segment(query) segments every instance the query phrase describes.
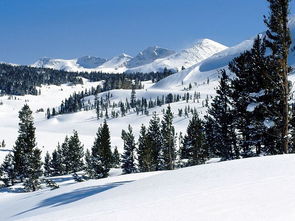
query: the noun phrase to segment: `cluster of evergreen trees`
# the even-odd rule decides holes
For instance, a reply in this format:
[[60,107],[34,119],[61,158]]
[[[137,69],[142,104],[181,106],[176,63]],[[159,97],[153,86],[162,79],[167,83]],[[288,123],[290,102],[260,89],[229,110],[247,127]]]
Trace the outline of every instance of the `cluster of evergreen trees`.
[[46,68],[38,68],[27,66],[18,66],[7,64],[2,63],[0,66],[0,95],[4,94],[9,95],[23,95],[27,94],[38,95],[40,94],[36,87],[44,84],[51,85],[49,84],[58,85],[66,83],[81,84],[83,83],[81,76],[92,81],[104,81],[102,91],[105,91],[113,89],[131,89],[133,84],[137,88],[141,88],[141,81],[149,80],[158,81],[174,73],[166,69],[162,72],[141,74],[143,73],[125,74],[111,74],[99,72],[93,72],[89,73],[85,72],[70,72],[61,70],[57,70]]
[[50,84],[59,85],[64,83],[68,83],[70,82],[75,84],[82,83],[82,79],[78,77],[78,73],[72,73],[64,71],[42,68],[35,68],[27,66],[18,66],[6,64],[1,63],[0,66],[0,94],[16,95],[20,95],[29,94],[38,95],[39,93],[36,87],[45,84]]

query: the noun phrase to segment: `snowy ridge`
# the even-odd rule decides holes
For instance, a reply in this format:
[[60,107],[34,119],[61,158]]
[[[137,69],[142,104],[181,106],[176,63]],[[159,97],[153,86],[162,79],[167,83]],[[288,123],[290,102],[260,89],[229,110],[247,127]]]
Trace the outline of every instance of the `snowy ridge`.
[[69,71],[76,71],[80,72],[83,71],[87,72],[98,71],[109,73],[117,73],[130,72],[128,73],[140,72],[144,73],[151,72],[163,71],[164,68],[170,69],[176,71],[181,70],[182,67],[187,68],[227,48],[228,47],[208,39],[202,39],[195,42],[191,48],[184,49],[179,52],[176,52],[172,50],[161,48],[157,46],[149,47],[137,54],[134,58],[126,54],[122,54],[114,57],[108,60],[101,58],[90,56],[85,56],[80,58],[67,60],[65,59],[59,59],[41,58],[30,66],[37,67],[42,67],[55,69]]

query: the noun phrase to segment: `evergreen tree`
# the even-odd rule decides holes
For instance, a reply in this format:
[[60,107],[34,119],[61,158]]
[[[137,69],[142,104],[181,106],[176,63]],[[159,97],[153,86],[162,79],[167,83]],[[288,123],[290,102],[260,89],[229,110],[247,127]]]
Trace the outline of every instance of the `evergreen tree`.
[[24,186],[26,191],[35,191],[39,189],[40,187],[41,182],[40,182],[39,178],[43,173],[42,169],[41,152],[42,151],[37,148],[34,148],[31,155],[27,156],[29,157],[28,174],[28,175],[24,182]]
[[98,128],[98,132],[97,132],[94,144],[91,151],[91,158],[87,159],[89,162],[87,163],[88,167],[87,169],[88,173],[89,176],[93,178],[103,178],[108,176],[108,173],[112,165],[113,161],[112,154],[111,150],[110,135],[109,129],[107,124],[104,120],[104,124]]
[[231,92],[228,75],[225,70],[221,70],[221,76],[218,88],[216,92],[217,96],[214,98],[210,108],[209,107],[208,112],[213,122],[213,126],[214,138],[212,142],[214,142],[213,146],[214,150],[219,157],[223,160],[227,160],[232,159],[238,156],[234,155],[236,147],[236,140],[234,124],[233,119],[233,114],[231,110],[231,102],[229,98]]
[[63,158],[62,151],[59,143],[56,149],[52,152],[52,156],[51,160],[50,165],[52,171],[51,172],[53,176],[62,175],[66,173],[64,164],[63,163]]
[[27,178],[26,182],[28,183],[27,190],[31,190],[35,191],[38,187],[39,180],[37,179],[42,175],[41,166],[42,166],[41,159],[41,151],[36,147],[35,134],[35,129],[33,121],[32,112],[27,104],[25,104],[19,113],[19,120],[20,118],[19,127],[19,134],[14,147],[13,151],[13,155],[14,169],[17,177],[23,181],[24,178]]
[[182,155],[187,157],[188,161],[188,166],[203,164],[208,158],[208,152],[205,140],[205,131],[203,125],[203,123],[198,116],[197,112],[194,112],[192,118],[189,122],[189,124],[187,128],[187,133],[184,138],[183,141],[183,151],[184,153]]
[[147,137],[148,147],[151,151],[152,155],[152,166],[151,171],[156,171],[160,169],[161,167],[161,161],[160,152],[162,145],[162,140],[160,124],[160,120],[157,115],[156,112],[154,112],[152,118],[149,123],[149,125]]
[[132,85],[132,89],[131,93],[130,104],[131,108],[134,108],[136,104],[136,94],[135,87],[136,86]]
[[162,122],[161,129],[162,139],[161,156],[162,160],[161,165],[162,163],[162,169],[169,170],[173,170],[175,166],[176,151],[175,148],[175,130],[173,124],[173,113],[172,113],[170,105],[169,105],[164,115]]
[[291,40],[290,31],[288,27],[288,23],[289,7],[290,0],[267,0],[269,3],[270,13],[268,17],[264,21],[268,28],[267,32],[266,45],[271,51],[271,55],[269,56],[270,62],[269,71],[267,74],[274,84],[273,90],[274,95],[273,99],[272,112],[276,112],[275,116],[271,120],[275,121],[275,128],[277,128],[280,142],[279,143],[279,153],[288,153],[288,135],[289,113],[289,107],[288,103],[290,90],[289,86],[288,75],[290,71],[290,67],[288,65],[288,61],[289,49],[291,44]]
[[69,171],[74,173],[79,171],[83,169],[83,159],[84,155],[83,146],[80,141],[78,135],[77,131],[74,131],[74,133],[69,139],[68,144],[69,152],[67,153],[67,157],[69,165]]
[[[6,186],[14,185],[14,183],[16,176],[14,168],[14,165],[13,156],[10,152],[5,158],[0,168],[0,175],[1,179],[0,180],[2,180]],[[2,175],[1,173],[2,171]]]
[[134,136],[132,130],[131,126],[129,124],[128,129],[128,131],[122,130],[122,134],[121,137],[124,142],[124,152],[122,155],[122,164],[121,168],[123,169],[123,173],[126,174],[132,173],[136,172],[135,163],[135,149],[136,149]]
[[52,173],[51,168],[51,157],[48,151],[47,151],[45,156],[44,163],[44,175],[47,176],[51,176],[51,171]]
[[145,172],[152,171],[153,169],[153,150],[150,145],[146,127],[143,125],[142,124],[138,140],[138,147],[137,151],[138,161],[138,168],[140,172]]
[[265,76],[267,72],[268,62],[264,55],[266,50],[265,45],[259,35],[254,41],[252,49],[243,53],[229,64],[229,69],[237,76],[232,82],[232,90],[231,97],[233,106],[234,118],[236,126],[239,131],[239,138],[240,136],[239,144],[242,150],[241,155],[244,157],[248,157],[253,155],[253,150],[256,149],[256,155],[260,154],[263,146],[266,146],[263,141],[267,136],[267,129],[264,125],[264,120],[270,117],[268,111],[265,111],[268,106],[268,100],[272,100],[273,98],[267,95],[265,91],[269,91],[269,80]]
[[120,168],[120,161],[121,163],[120,155],[116,146],[115,148],[112,155],[113,155],[113,167],[116,168]]

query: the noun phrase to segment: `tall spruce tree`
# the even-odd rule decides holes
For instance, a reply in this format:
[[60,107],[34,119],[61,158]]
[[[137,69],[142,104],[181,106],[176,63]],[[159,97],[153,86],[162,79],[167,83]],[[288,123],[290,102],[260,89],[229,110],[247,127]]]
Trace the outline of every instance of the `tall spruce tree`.
[[234,155],[236,147],[236,138],[234,125],[233,118],[233,114],[231,109],[230,92],[231,94],[230,82],[229,78],[225,70],[222,70],[218,88],[216,92],[217,94],[212,103],[210,109],[209,107],[208,112],[213,122],[214,142],[214,146],[216,154],[223,160],[227,160],[232,159],[238,156]]
[[52,171],[51,172],[53,176],[62,175],[66,173],[65,168],[65,166],[63,162],[63,155],[61,147],[59,143],[58,143],[57,147],[52,153],[52,155],[50,165]]
[[176,152],[175,144],[176,140],[175,135],[175,129],[173,125],[173,113],[172,113],[170,105],[169,105],[166,110],[161,123],[162,144],[161,150],[160,155],[161,153],[161,169],[169,170],[173,170],[175,166]]
[[128,131],[122,130],[122,134],[121,137],[124,143],[124,152],[122,155],[122,164],[121,168],[123,169],[123,173],[126,174],[128,174],[136,172],[135,161],[135,149],[136,149],[134,136],[133,133],[131,126],[129,124],[128,129]]
[[288,27],[288,23],[289,7],[290,0],[267,0],[269,4],[270,13],[268,17],[265,17],[264,21],[268,28],[266,35],[267,35],[266,42],[266,46],[271,49],[271,54],[269,57],[271,65],[269,67],[268,77],[273,81],[274,85],[275,95],[272,110],[272,112],[276,111],[276,116],[272,119],[275,123],[275,127],[279,130],[279,135],[280,145],[280,149],[279,153],[288,153],[288,135],[289,113],[289,104],[288,104],[290,89],[289,87],[288,74],[290,72],[290,68],[288,65],[288,60],[289,50],[291,43],[290,31]]
[[132,88],[130,100],[130,104],[131,108],[134,108],[136,105],[136,96],[135,85],[132,85]]
[[161,161],[160,152],[162,145],[162,137],[160,125],[160,120],[157,115],[156,112],[154,112],[152,118],[149,123],[148,131],[147,136],[148,147],[151,151],[152,155],[152,166],[151,171],[156,171],[160,169],[161,167]]
[[109,171],[112,166],[113,160],[112,156],[110,138],[110,134],[108,126],[106,122],[104,120],[104,124],[99,127],[96,136],[94,144],[91,150],[91,156],[89,159],[85,159],[88,161],[87,166],[88,175],[93,178],[103,178],[108,176]]
[[147,130],[145,126],[142,123],[138,140],[138,147],[137,151],[138,161],[138,168],[140,172],[145,172],[152,171],[153,167],[153,153],[152,148],[150,148]]
[[[240,134],[239,145],[241,148],[241,155],[244,157],[248,157],[255,154],[258,155],[262,152],[268,152],[265,147],[265,142],[268,128],[264,124],[264,120],[270,117],[268,111],[265,110],[268,106],[268,100],[274,99],[265,93],[269,90],[269,80],[266,76],[268,67],[268,60],[265,56],[266,48],[262,39],[258,36],[254,41],[252,49],[243,53],[229,64],[229,68],[236,76],[232,83],[232,92],[230,95],[232,100],[235,124]],[[263,146],[264,150],[261,150]]]
[[205,130],[203,126],[203,122],[201,120],[198,116],[197,112],[195,110],[187,128],[187,133],[184,138],[183,141],[183,149],[182,149],[185,153],[186,154],[182,154],[187,157],[188,161],[188,166],[203,164],[208,158],[208,152],[205,140]]
[[13,150],[14,164],[14,169],[17,177],[22,181],[26,178],[27,186],[27,190],[31,190],[35,191],[38,187],[39,180],[38,179],[42,174],[41,165],[42,167],[41,158],[41,151],[37,148],[35,134],[35,128],[34,126],[32,112],[27,104],[25,104],[19,113],[19,134],[17,139]]
[[50,177],[52,173],[51,164],[51,157],[48,151],[47,150],[44,160],[44,175],[48,177],[49,175]]
[[83,146],[80,141],[79,139],[78,132],[76,131],[74,131],[73,135],[69,138],[68,143],[69,152],[67,154],[67,158],[69,165],[68,164],[69,170],[69,172],[71,172],[75,173],[83,169],[83,159],[84,155]]

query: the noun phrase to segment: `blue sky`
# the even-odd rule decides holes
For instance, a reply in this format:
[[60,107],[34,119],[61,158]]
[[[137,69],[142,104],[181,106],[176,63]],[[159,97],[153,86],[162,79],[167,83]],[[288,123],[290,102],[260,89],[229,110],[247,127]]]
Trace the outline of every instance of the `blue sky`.
[[[268,13],[267,0],[0,0],[0,61],[24,64],[29,64],[41,57],[65,58],[67,59],[87,55],[91,55],[109,58],[124,52],[133,55],[148,46],[156,45],[167,48],[176,50],[187,47],[197,39],[204,38],[209,38],[229,46],[236,44],[265,30],[263,22],[263,15]],[[291,6],[293,12],[294,0]]]

